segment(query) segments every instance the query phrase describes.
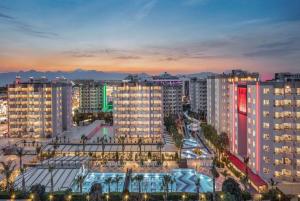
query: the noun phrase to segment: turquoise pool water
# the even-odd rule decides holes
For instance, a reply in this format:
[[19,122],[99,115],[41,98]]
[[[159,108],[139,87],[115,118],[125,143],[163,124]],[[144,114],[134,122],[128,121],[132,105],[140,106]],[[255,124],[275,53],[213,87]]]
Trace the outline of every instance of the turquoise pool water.
[[[212,192],[212,179],[207,176],[202,174],[198,174],[195,170],[191,169],[175,169],[168,173],[132,173],[132,177],[142,174],[144,178],[141,182],[141,192],[163,192],[162,182],[163,180],[163,176],[167,174],[171,176],[174,180],[174,184],[169,184],[169,192],[197,192],[195,182],[197,177],[200,178],[200,185],[199,192]],[[103,188],[103,192],[108,192],[109,188],[108,182],[104,182],[108,179],[106,178],[111,178],[110,189],[111,192],[122,192],[124,187],[125,173],[99,173],[93,172],[88,174],[84,182],[83,187],[83,192],[89,192],[91,187],[93,183],[101,183]],[[138,181],[131,180],[128,187],[130,192],[138,192]],[[77,184],[73,184],[72,191],[79,191]],[[118,184],[114,181],[117,176],[120,177]]]

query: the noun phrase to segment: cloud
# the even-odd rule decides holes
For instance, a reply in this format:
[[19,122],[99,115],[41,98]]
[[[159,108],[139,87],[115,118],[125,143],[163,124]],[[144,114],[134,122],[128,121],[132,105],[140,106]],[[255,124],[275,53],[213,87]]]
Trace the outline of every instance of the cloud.
[[4,19],[14,20],[14,18],[13,17],[3,13],[0,13],[0,18],[6,18]]
[[119,57],[115,57],[115,59],[128,60],[132,60],[141,59],[141,57],[139,56],[117,56]]
[[157,1],[155,0],[151,0],[149,1],[143,5],[137,13],[136,12],[135,18],[138,20],[140,20],[148,16],[154,7]]
[[59,36],[58,34],[53,32],[40,30],[39,28],[24,22],[14,17],[4,13],[0,13],[0,21],[1,21],[14,29],[18,31],[26,34],[29,35],[42,38],[49,38],[47,39],[59,38]]

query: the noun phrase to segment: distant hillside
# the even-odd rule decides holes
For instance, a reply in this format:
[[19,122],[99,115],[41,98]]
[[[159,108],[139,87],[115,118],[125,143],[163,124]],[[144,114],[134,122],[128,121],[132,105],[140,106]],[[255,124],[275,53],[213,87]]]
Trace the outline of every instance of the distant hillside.
[[4,73],[0,73],[0,86],[4,86],[7,84],[11,83],[15,80],[16,76],[21,76],[21,79],[27,80],[30,76],[36,78],[44,76],[51,80],[57,77],[64,77],[72,80],[79,79],[84,79],[105,80],[117,80],[122,79],[129,75],[128,73],[103,72],[102,71],[90,70],[85,70],[77,69],[79,70],[72,71],[66,72],[68,71],[48,71],[44,72],[32,70],[28,71],[10,72]]

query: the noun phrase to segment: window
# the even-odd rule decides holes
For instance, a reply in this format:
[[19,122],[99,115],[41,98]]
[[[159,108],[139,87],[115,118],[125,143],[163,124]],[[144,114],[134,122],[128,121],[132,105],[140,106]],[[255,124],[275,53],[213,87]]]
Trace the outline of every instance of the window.
[[271,101],[267,100],[263,100],[263,105],[269,105],[269,102]]
[[268,129],[269,127],[269,123],[265,123],[264,121],[263,125],[263,129],[264,128]]
[[268,88],[264,88],[263,91],[264,94],[268,94],[270,91],[270,89]]
[[270,138],[270,134],[265,133],[264,135],[263,133],[263,137],[265,140],[269,140]]
[[264,117],[268,117],[269,115],[269,111],[263,111],[263,115]]

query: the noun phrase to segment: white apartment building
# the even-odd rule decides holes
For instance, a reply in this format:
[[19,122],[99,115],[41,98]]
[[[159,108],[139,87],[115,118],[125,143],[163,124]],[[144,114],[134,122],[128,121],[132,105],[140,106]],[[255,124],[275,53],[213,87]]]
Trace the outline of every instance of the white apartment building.
[[191,111],[196,113],[203,114],[203,116],[206,116],[207,110],[207,80],[203,78],[202,79],[196,78],[191,78],[190,81],[189,85],[189,89],[190,101]]
[[70,129],[72,125],[71,106],[71,85],[68,81],[59,79],[49,81],[45,78],[37,79],[30,78],[29,82],[21,82],[21,78],[17,77],[15,83],[8,85],[8,127],[10,136],[23,136],[21,137],[29,136],[50,137],[61,133],[65,130]]
[[230,110],[229,97],[230,84],[235,83],[242,82],[257,81],[259,77],[259,73],[250,73],[245,71],[239,70],[233,70],[228,73],[224,73],[219,75],[209,76],[207,80],[207,120],[208,124],[214,126],[218,133],[224,132],[228,133],[230,132],[229,125],[229,114]]
[[230,94],[231,100],[230,104],[232,108],[230,112],[230,146],[231,152],[241,157],[245,156],[249,157],[249,166],[255,173],[259,175],[267,181],[273,178],[278,181],[300,182],[300,81],[286,81],[281,79],[271,81],[246,83],[248,85],[232,84]]
[[115,135],[122,136],[140,137],[151,138],[156,138],[160,139],[163,133],[163,87],[152,82],[126,82],[114,86],[113,94],[113,106],[114,104],[113,113]]
[[162,86],[163,92],[163,111],[164,116],[181,115],[183,110],[182,99],[183,89],[182,91],[183,86],[183,82],[178,77],[170,75],[171,74],[165,73],[159,76],[153,76],[152,78],[152,82],[157,83],[157,86],[158,85]]

